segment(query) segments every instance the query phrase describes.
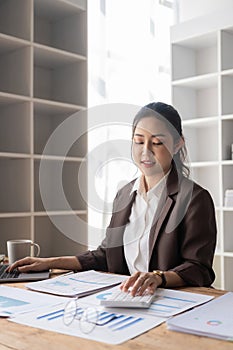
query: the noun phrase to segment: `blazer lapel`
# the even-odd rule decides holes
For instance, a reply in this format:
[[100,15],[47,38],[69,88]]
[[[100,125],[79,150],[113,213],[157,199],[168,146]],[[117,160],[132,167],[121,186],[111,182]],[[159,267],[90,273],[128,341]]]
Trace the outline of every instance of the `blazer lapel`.
[[[149,259],[151,258],[152,252],[159,233],[161,227],[173,203],[173,202],[172,198],[168,197],[167,198],[160,213],[155,216],[154,224],[152,226],[149,237]],[[157,221],[156,219],[157,217]]]
[[169,213],[174,203],[174,199],[173,197],[178,191],[180,179],[180,177],[176,170],[176,169],[173,163],[173,165],[171,171],[168,177],[166,187],[162,194],[155,214],[150,232],[149,239],[149,260],[150,260],[153,250],[155,244],[159,234],[162,225],[166,217]]
[[[125,258],[124,254],[123,237],[126,225],[129,221],[129,219],[132,207],[134,201],[136,196],[136,192],[130,193],[131,187],[129,191],[124,191],[119,197],[117,201],[121,203],[120,208],[123,208],[118,211],[118,210],[113,214],[111,222],[107,230],[107,234],[111,232],[107,244],[107,249],[106,253],[108,258],[109,264],[109,269],[114,272],[128,275],[129,273],[128,267]],[[123,262],[120,264],[119,266],[119,262]],[[117,206],[117,207],[119,210],[119,206]]]
[[135,201],[136,193],[135,191],[131,193],[130,192],[131,188],[130,188],[119,194],[119,196],[117,199],[117,204],[114,210],[116,210],[115,211],[112,216],[110,224],[107,229],[108,236],[108,247],[110,248],[117,247],[122,249],[123,245],[123,236],[125,229],[125,227],[129,221],[130,216],[133,203]]

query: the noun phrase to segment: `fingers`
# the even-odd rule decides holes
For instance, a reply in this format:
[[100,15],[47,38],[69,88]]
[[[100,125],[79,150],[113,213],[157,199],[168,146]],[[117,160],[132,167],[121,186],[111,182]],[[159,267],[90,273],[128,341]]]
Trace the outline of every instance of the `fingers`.
[[155,281],[153,276],[150,276],[144,280],[143,284],[138,286],[139,291],[137,292],[137,285],[135,288],[135,293],[138,293],[140,295],[141,295],[146,292],[148,292],[150,294],[154,294],[154,293],[157,288],[157,286],[156,281]]
[[155,290],[157,289],[158,283],[153,273],[148,273],[136,272],[120,285],[121,290],[125,291],[123,292],[127,292],[130,290],[132,296],[139,295],[141,295],[146,291],[151,294],[154,294]]
[[11,265],[9,266],[8,271],[10,272],[14,270],[14,269],[18,269],[20,273],[21,272],[27,272],[32,270],[35,259],[30,257],[26,257],[24,258],[19,260],[15,262]]
[[[137,293],[137,295],[142,295],[147,289],[149,293],[153,294],[156,288],[155,280],[154,279],[152,275],[148,273],[145,274],[140,274],[140,275],[132,287],[131,293],[134,297]],[[150,287],[150,289],[147,288]]]
[[131,288],[137,280],[140,275],[140,272],[137,272],[135,273],[126,280],[125,281],[121,283],[120,287],[124,292],[128,292],[129,288]]

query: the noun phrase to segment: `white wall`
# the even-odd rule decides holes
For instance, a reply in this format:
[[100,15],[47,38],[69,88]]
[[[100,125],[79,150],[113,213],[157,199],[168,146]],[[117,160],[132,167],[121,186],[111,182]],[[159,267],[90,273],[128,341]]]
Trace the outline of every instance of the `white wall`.
[[210,14],[216,12],[220,10],[223,10],[228,8],[231,9],[233,15],[233,0],[177,0],[178,12],[178,19],[177,17],[178,22],[183,22],[194,18],[197,17]]

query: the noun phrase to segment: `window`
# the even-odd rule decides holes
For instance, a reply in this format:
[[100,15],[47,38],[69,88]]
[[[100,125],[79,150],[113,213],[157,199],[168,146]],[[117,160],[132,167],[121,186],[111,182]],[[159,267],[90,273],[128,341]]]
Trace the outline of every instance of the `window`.
[[[91,239],[90,246],[97,244],[109,220],[109,203],[111,204],[116,193],[117,188],[134,177],[139,175],[132,162],[130,154],[132,111],[136,111],[141,106],[153,101],[162,101],[170,103],[171,99],[170,76],[170,27],[173,23],[174,17],[173,2],[166,0],[100,0],[89,2],[88,15],[89,51],[89,89],[88,93],[89,99],[88,105],[92,116],[96,114],[96,120],[95,127],[91,126],[89,133],[89,177],[92,191],[89,190],[89,214],[90,226],[103,228],[96,241]],[[119,111],[125,105],[130,111],[124,122],[116,116],[115,109],[119,104]],[[109,118],[107,124],[104,114],[108,104]],[[121,151],[117,152],[117,148],[125,147],[125,157],[122,156]],[[93,204],[95,198],[99,199],[97,207]],[[95,154],[94,161],[91,155]],[[99,166],[92,167],[93,163]],[[103,150],[98,153],[98,148]],[[111,114],[111,104],[113,110]],[[108,142],[111,147],[107,146]]]

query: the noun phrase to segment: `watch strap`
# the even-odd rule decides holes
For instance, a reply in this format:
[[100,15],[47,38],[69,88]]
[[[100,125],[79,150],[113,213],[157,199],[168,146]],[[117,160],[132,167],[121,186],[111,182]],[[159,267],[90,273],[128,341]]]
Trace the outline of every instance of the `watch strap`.
[[153,274],[160,276],[162,280],[162,282],[159,286],[159,287],[163,287],[162,288],[166,286],[167,282],[164,272],[160,270],[153,270]]

